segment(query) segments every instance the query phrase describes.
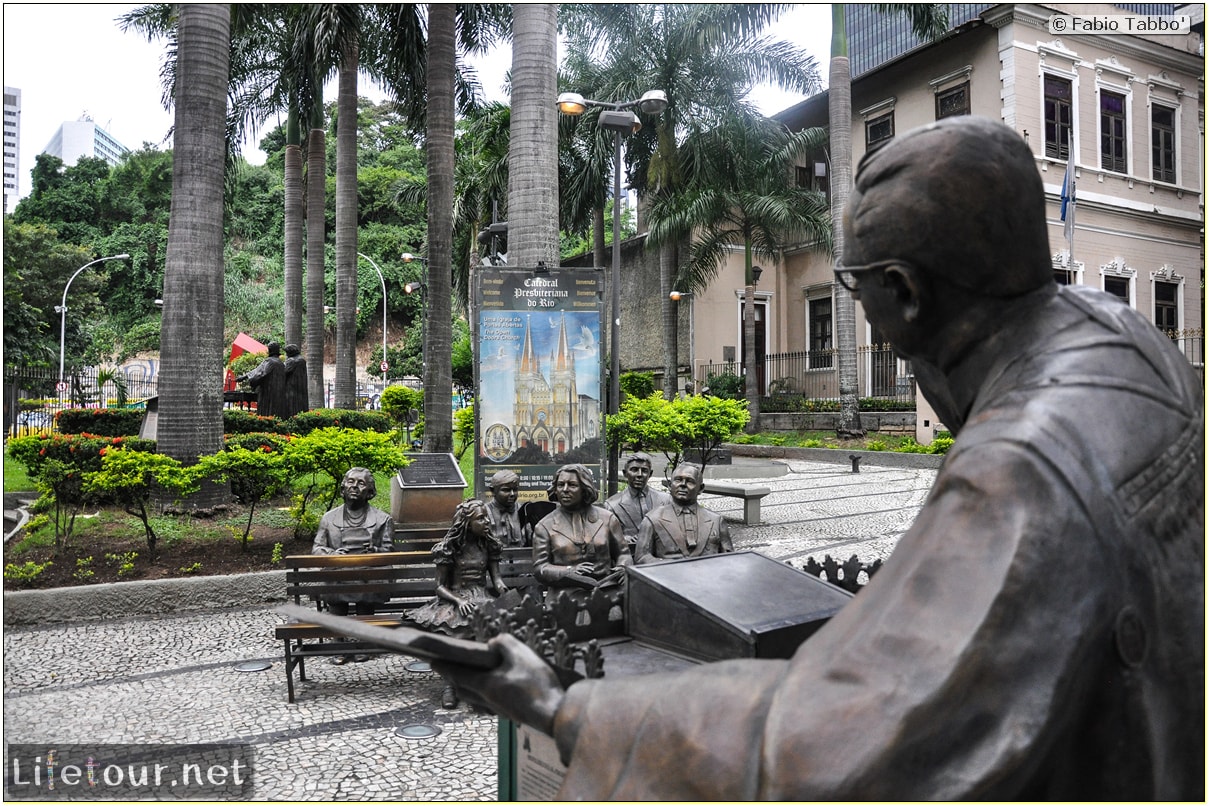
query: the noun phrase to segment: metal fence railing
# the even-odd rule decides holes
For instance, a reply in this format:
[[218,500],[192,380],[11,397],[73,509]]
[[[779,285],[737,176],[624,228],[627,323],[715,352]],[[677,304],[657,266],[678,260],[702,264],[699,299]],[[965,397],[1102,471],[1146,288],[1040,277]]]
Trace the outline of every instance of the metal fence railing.
[[1168,331],[1167,334],[1189,361],[1204,381],[1204,331],[1200,329],[1186,329],[1175,331]]
[[141,365],[110,369],[90,367],[74,369],[64,374],[61,385],[57,370],[52,368],[25,368],[5,367],[3,377],[3,413],[5,433],[11,436],[19,436],[53,428],[55,413],[67,408],[90,408],[138,406],[157,393],[157,379]]
[[[824,350],[769,354],[756,364],[757,384],[765,397],[798,396],[813,400],[839,400],[838,356],[835,349]],[[858,347],[858,396],[913,404],[915,399],[915,385],[909,362],[898,359],[888,345]],[[727,376],[743,377],[742,361],[705,364],[698,368],[697,388],[718,387],[718,379],[726,380]]]
[[[756,363],[757,384],[765,397],[800,396],[811,400],[826,401],[839,399],[838,355],[835,349],[769,354]],[[906,404],[914,403],[916,390],[910,363],[896,357],[888,344],[858,347],[858,396],[865,398],[874,398]],[[1204,376],[1204,332],[1201,328],[1166,332],[1203,380]],[[703,364],[697,369],[696,388],[701,389],[718,385],[718,379],[726,380],[727,376],[744,377],[742,361]],[[737,388],[742,396],[742,384]]]

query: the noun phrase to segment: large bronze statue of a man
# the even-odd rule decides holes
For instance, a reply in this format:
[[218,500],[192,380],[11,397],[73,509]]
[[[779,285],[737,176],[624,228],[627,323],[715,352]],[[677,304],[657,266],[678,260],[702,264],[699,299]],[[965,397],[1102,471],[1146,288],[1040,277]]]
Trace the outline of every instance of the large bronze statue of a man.
[[869,320],[914,367],[920,387],[957,438],[920,513],[880,573],[789,660],[730,660],[680,673],[578,682],[564,691],[533,651],[509,636],[493,639],[505,658],[498,671],[483,673],[445,664],[439,668],[503,715],[551,734],[569,768],[558,799],[681,800],[1205,800],[1204,402],[1201,382],[1179,350],[1143,316],[1102,291],[1053,282],[1043,186],[1030,147],[1011,128],[966,115],[914,129],[861,160],[845,217],[845,248],[837,279],[859,299]]

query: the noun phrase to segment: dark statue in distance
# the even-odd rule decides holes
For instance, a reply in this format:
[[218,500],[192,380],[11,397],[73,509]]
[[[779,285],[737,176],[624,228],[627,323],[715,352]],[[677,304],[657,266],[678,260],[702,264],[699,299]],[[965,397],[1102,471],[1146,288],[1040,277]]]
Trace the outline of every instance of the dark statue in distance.
[[273,416],[283,418],[293,415],[285,414],[287,389],[286,366],[280,357],[280,345],[276,342],[271,342],[268,346],[268,356],[253,370],[236,378],[238,382],[247,382],[257,394],[257,414],[264,416]]
[[285,351],[287,356],[284,362],[285,376],[286,380],[285,385],[284,403],[280,417],[289,418],[308,409],[307,367],[305,358],[301,354],[301,349],[298,345],[291,343],[286,345]]
[[647,514],[641,523],[634,552],[635,563],[642,564],[670,559],[679,559],[734,551],[728,526],[721,516],[699,505],[697,501],[703,486],[703,469],[700,465],[685,463],[677,467],[670,478],[671,502]]
[[1033,153],[1016,131],[989,119],[962,115],[909,131],[861,160],[845,216],[845,247],[837,278],[860,302],[869,320],[912,365],[922,392],[957,436],[924,506],[876,577],[788,660],[728,660],[674,673],[578,682],[564,689],[538,655],[509,635],[491,639],[504,663],[492,672],[439,662],[436,669],[498,714],[551,734],[568,769],[558,800],[1195,800],[1205,798],[1204,652],[1204,401],[1201,381],[1178,349],[1147,319],[1109,295],[1085,286],[1058,286],[1053,279],[1044,191]]

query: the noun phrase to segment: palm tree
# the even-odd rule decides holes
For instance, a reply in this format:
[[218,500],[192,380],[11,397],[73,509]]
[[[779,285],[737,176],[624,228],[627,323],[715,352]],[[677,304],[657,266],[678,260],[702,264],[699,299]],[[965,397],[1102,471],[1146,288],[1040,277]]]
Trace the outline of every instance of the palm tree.
[[456,8],[446,4],[429,4],[427,62],[427,158],[428,200],[427,206],[428,250],[426,335],[424,375],[425,427],[423,450],[428,452],[452,453],[452,379],[451,375],[452,335],[450,315],[453,247],[454,122],[455,114],[454,77],[456,70]]
[[418,17],[401,5],[379,7],[382,35],[374,64],[415,124],[426,127],[427,175],[427,318],[424,373],[425,413],[424,452],[452,452],[452,355],[451,296],[453,269],[455,154],[455,105],[468,112],[477,104],[479,88],[470,71],[457,69],[458,46],[469,53],[486,50],[509,17],[503,6],[478,4],[428,4],[428,43],[423,43]]
[[[837,266],[842,258],[844,245],[842,218],[852,181],[851,102],[851,80],[843,4],[832,4],[832,50],[830,63],[828,107],[831,155],[831,207],[833,227],[833,264]],[[859,412],[855,303],[850,293],[838,282],[834,287],[835,303],[837,359],[841,410],[836,435],[842,439],[864,435]],[[936,38],[948,29],[947,7],[942,4],[877,4],[879,12],[907,15],[917,37]]]
[[530,268],[542,262],[553,269],[559,265],[558,230],[558,113],[553,101],[557,94],[557,4],[519,4],[514,7],[513,36],[513,81],[509,168],[509,264]]
[[324,358],[324,322],[326,219],[325,201],[326,195],[326,136],[323,111],[321,82],[315,82],[316,97],[310,113],[310,127],[306,142],[306,260],[305,283],[306,313],[306,340],[305,355],[307,364],[308,400],[310,408],[323,407],[325,395],[323,370]]
[[189,465],[222,449],[223,295],[223,211],[224,163],[214,157],[226,152],[225,123],[229,66],[230,12],[226,4],[185,4],[180,7],[178,26],[173,161],[172,213],[170,218],[165,270],[159,399],[158,444],[160,452]]
[[[665,208],[681,190],[682,181],[678,147],[690,131],[711,129],[725,115],[754,111],[744,99],[751,86],[764,80],[808,95],[821,88],[815,59],[786,43],[763,35],[763,30],[793,4],[577,4],[569,7],[563,30],[566,35],[571,83],[566,87],[603,100],[629,100],[652,88],[666,91],[670,106],[657,120],[630,139],[627,149],[630,183],[652,205],[663,196]],[[678,270],[678,241],[670,239],[658,242],[665,362],[662,387],[669,398],[675,395],[678,349],[677,318],[674,304],[669,298]],[[581,80],[572,71],[576,59],[593,67]]]
[[732,246],[743,246],[746,287],[744,305],[746,395],[750,412],[749,431],[758,431],[761,391],[757,383],[755,339],[753,255],[779,261],[786,246],[805,243],[818,250],[830,250],[831,226],[826,198],[818,192],[798,187],[794,180],[794,165],[826,142],[826,131],[816,128],[791,133],[782,125],[764,117],[741,115],[729,117],[713,130],[694,133],[683,143],[681,163],[687,191],[673,200],[661,199],[658,208],[652,208],[652,239],[663,241],[695,236],[679,284],[682,291],[704,292],[726,260]]

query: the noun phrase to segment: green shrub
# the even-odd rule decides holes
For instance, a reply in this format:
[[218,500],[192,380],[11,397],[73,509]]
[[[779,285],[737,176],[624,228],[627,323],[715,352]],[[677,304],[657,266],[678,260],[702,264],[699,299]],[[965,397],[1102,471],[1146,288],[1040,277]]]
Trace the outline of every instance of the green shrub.
[[138,517],[144,526],[150,560],[155,560],[157,535],[151,522],[149,509],[153,495],[161,491],[174,495],[183,496],[196,489],[200,479],[192,472],[184,469],[177,460],[162,454],[119,449],[104,451],[101,470],[86,474],[84,486],[84,493],[108,497],[122,505],[128,514]]
[[76,569],[72,576],[76,580],[80,582],[87,582],[95,577],[95,573],[91,567],[93,558],[90,556],[76,559]]
[[288,487],[292,479],[291,469],[284,458],[284,451],[274,449],[269,445],[263,445],[252,450],[239,445],[229,445],[226,449],[210,456],[203,456],[193,470],[202,477],[229,483],[233,495],[242,503],[248,506],[248,516],[241,540],[241,549],[246,551],[256,505],[279,494]]
[[709,375],[706,380],[706,385],[709,389],[709,394],[715,397],[734,400],[745,399],[745,390],[744,379],[740,376],[729,372],[713,375]]
[[177,569],[180,574],[199,574],[203,567],[201,562],[195,562],[188,566],[183,566]]
[[[375,474],[393,472],[407,465],[408,461],[403,450],[395,444],[390,434],[376,431],[358,431],[351,428],[325,427],[291,439],[282,453],[285,465],[294,476],[310,474],[314,477],[326,476],[310,488],[321,487],[320,494],[326,493],[326,510],[331,508],[339,494],[339,486],[345,473],[353,467],[365,467]],[[300,515],[306,511],[308,493],[298,510]]]
[[284,548],[282,543],[278,542],[275,543],[271,553],[270,562],[273,565],[277,565],[282,562],[284,554]]
[[224,446],[227,451],[237,447],[255,451],[263,451],[266,447],[271,452],[281,452],[289,441],[289,436],[273,433],[262,433],[227,434],[224,438]]
[[691,449],[700,452],[702,462],[707,462],[723,442],[742,429],[750,418],[745,400],[729,400],[711,396],[689,396],[668,402],[657,392],[645,398],[630,398],[623,403],[617,414],[606,418],[606,444],[637,451],[664,453],[668,460],[668,467],[674,467],[685,452]]
[[286,422],[287,432],[299,436],[305,436],[318,429],[332,428],[389,433],[393,427],[391,418],[379,411],[369,411],[338,409],[317,409],[300,413]]
[[277,418],[273,416],[263,416],[240,409],[223,409],[223,434],[274,433],[283,433],[284,424]]
[[620,375],[619,384],[624,400],[630,397],[639,398],[647,398],[656,391],[653,372],[625,372]]
[[134,562],[137,558],[137,552],[130,551],[122,553],[107,553],[105,556],[106,561],[111,565],[118,565],[117,575],[120,577],[127,576],[133,573],[135,569]]
[[144,413],[141,409],[106,409],[79,408],[62,410],[54,416],[60,434],[89,434],[99,436],[138,436],[142,422]]
[[454,412],[453,419],[454,435],[456,439],[455,456],[459,463],[467,450],[475,441],[475,424],[474,405],[469,405]]
[[267,358],[267,351],[258,353],[244,352],[237,356],[228,363],[227,367],[236,377],[247,374],[256,368],[261,362]]
[[31,582],[46,570],[54,564],[51,560],[40,564],[32,561],[28,561],[20,565],[10,563],[5,565],[4,572],[4,582],[27,583]]

